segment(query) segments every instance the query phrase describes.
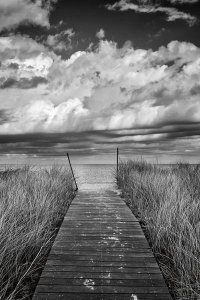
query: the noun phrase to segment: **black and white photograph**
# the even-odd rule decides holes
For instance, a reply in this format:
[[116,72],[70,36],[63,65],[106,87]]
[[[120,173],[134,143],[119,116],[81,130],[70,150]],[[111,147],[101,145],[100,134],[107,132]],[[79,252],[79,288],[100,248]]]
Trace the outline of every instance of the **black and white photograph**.
[[200,300],[200,0],[0,0],[0,300]]

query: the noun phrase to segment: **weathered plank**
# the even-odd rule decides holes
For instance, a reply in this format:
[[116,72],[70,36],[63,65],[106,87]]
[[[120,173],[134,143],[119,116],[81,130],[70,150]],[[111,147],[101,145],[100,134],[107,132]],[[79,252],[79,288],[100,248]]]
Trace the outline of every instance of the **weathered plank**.
[[[88,277],[88,272],[77,272],[59,272],[55,271],[53,272],[51,271],[47,272],[47,271],[44,273],[42,273],[41,278],[83,278],[87,279]],[[149,282],[149,273],[142,273],[144,274],[138,273],[140,274],[135,273],[131,274],[125,273],[113,273],[112,275],[112,279],[123,280],[129,280],[134,281],[140,279],[148,279]],[[107,279],[112,280],[110,279],[109,279],[110,275],[109,273],[105,273],[102,272],[98,273],[90,273],[90,279],[96,279],[103,278]],[[156,274],[151,274],[151,278],[150,282],[155,279],[163,279],[162,275],[159,273],[154,273]]]
[[35,300],[44,300],[59,299],[74,300],[78,299],[87,300],[94,299],[103,300],[127,300],[172,300],[162,275],[151,250],[138,221],[123,201],[115,192],[107,191],[100,193],[90,192],[79,192],[77,196],[72,203],[60,229],[50,253],[33,298]]
[[123,293],[132,295],[132,293],[137,294],[142,294],[140,293],[148,294],[167,293],[168,291],[167,287],[165,286],[158,287],[156,286],[142,286],[144,287],[139,286],[135,287],[117,286],[113,286],[109,285],[103,286],[104,285],[97,286],[94,281],[90,279],[86,279],[82,285],[68,285],[62,284],[58,285],[44,284],[45,285],[39,284],[37,288],[38,292],[45,293],[43,292],[49,293],[47,292],[60,293],[88,293],[89,290],[91,292],[89,293],[103,294],[101,293],[114,294]]
[[46,265],[53,266],[66,266],[91,267],[91,266],[96,268],[97,267],[117,267],[122,268],[120,267],[126,268],[130,268],[132,271],[132,268],[139,268],[144,267],[153,268],[157,268],[157,264],[156,262],[140,261],[127,261],[129,262],[123,261],[114,261],[116,262],[110,261],[92,260],[80,261],[75,261],[77,260],[71,261],[66,261],[65,259],[61,259],[51,260],[49,258]]
[[93,254],[86,256],[87,255],[78,254],[80,255],[68,254],[50,254],[48,260],[57,260],[61,259],[67,261],[90,261],[99,262],[99,261],[103,262],[107,261],[112,262],[118,261],[117,262],[121,261],[128,262],[144,262],[142,261],[149,262],[155,262],[155,257],[154,259],[153,255],[149,255],[149,256],[145,254],[141,256],[142,255],[137,255],[133,257],[127,256],[121,255],[123,256],[106,255],[102,255],[102,253],[98,254]]
[[128,273],[132,274],[134,273],[143,274],[141,273],[151,274],[160,273],[160,269],[157,267],[152,267],[147,269],[147,268],[142,266],[140,267],[134,267],[130,268],[122,267],[116,267],[96,266],[53,266],[46,264],[45,269],[45,271],[52,271],[75,272],[87,272],[89,277],[89,274],[90,272],[95,273],[93,272],[99,273],[103,272],[108,273]]
[[136,296],[136,295],[132,294],[121,294],[123,293],[113,295],[111,294],[104,294],[84,293],[78,293],[74,294],[70,293],[60,293],[55,296],[55,293],[37,293],[39,294],[35,295],[35,300],[54,300],[58,299],[65,300],[112,300],[136,300],[134,299],[141,300],[171,300],[171,298],[169,294],[158,294],[160,295],[154,294],[137,294],[137,297],[137,298],[133,296]]

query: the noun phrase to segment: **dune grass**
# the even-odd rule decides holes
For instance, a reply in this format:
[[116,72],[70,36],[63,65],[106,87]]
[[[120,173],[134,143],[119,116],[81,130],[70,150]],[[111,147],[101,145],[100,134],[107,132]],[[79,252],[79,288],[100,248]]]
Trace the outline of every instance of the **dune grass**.
[[0,300],[7,299],[7,300],[18,299],[31,299],[31,295],[34,290],[34,284],[37,283],[38,277],[57,230],[69,206],[74,194],[72,179],[68,171],[61,167],[55,166],[48,169],[34,169],[29,167],[25,167],[16,171],[8,170],[0,173]]
[[195,300],[200,299],[200,165],[193,165],[180,163],[164,168],[141,161],[120,162],[119,171],[118,184],[121,189],[127,203],[141,222],[145,233],[174,298],[182,300],[186,299]]

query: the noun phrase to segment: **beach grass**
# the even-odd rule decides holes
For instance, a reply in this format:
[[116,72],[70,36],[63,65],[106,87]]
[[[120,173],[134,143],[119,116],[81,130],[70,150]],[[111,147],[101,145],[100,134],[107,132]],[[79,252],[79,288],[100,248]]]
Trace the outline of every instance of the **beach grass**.
[[174,299],[185,300],[195,300],[200,299],[200,199],[200,165],[192,165],[183,163],[179,163],[164,168],[158,165],[150,164],[144,161],[129,161],[127,162],[121,162],[119,166],[118,185],[121,189],[126,202],[140,221],[149,242],[167,283],[171,293]]
[[0,300],[6,299],[8,300],[19,299],[30,299],[33,292],[43,266],[57,231],[68,208],[74,195],[72,179],[67,169],[57,166],[49,168],[37,168],[25,167],[14,170],[10,169],[0,172]]

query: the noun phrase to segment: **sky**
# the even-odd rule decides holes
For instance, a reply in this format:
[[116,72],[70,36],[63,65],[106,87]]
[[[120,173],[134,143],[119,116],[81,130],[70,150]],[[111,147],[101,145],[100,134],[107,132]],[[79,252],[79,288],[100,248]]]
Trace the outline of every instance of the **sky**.
[[138,159],[142,158],[155,162],[166,163],[178,161],[199,162],[200,132],[200,0],[171,0],[165,1],[145,0],[5,0],[0,0],[0,163],[8,163],[30,161],[31,163],[40,162],[64,161],[66,152],[70,153],[74,163],[114,163],[117,146],[122,159]]

